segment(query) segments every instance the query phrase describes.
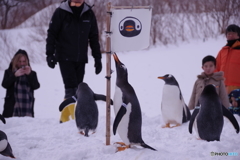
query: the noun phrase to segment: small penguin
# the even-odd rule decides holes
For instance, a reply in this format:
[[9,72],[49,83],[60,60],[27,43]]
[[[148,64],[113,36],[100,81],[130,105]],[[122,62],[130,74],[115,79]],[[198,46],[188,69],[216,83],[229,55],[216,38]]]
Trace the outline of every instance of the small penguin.
[[[164,80],[165,82],[164,88],[163,89],[162,98],[161,109],[163,120],[165,124],[166,125],[162,127],[164,128],[170,128],[180,126],[181,124],[186,122],[190,120],[191,114],[184,100],[181,92],[180,87],[177,81],[174,76],[170,74],[166,74],[166,75],[157,78]],[[170,124],[175,124],[175,126],[170,126]]]
[[[4,132],[0,130],[0,154],[4,155],[2,156],[12,157],[10,158],[15,158],[12,152],[12,149],[8,141],[7,136]],[[0,114],[0,120],[5,124],[6,122],[4,117]]]
[[[60,105],[59,108],[60,111],[64,109],[67,106],[73,103],[76,103],[75,108],[75,117],[76,125],[79,130],[80,134],[82,134],[88,137],[89,130],[93,131],[94,134],[98,124],[98,110],[97,105],[95,101],[97,100],[101,100],[106,101],[106,96],[104,95],[99,94],[95,94],[87,84],[83,82],[78,85],[78,88],[76,92],[76,95],[63,101]],[[111,103],[112,105],[112,100]]]
[[12,152],[12,149],[8,141],[7,136],[4,132],[0,130],[0,154],[2,154],[4,156],[8,157],[15,158]]
[[196,107],[194,111],[193,112],[189,125],[189,132],[192,133],[192,129],[193,125],[199,137],[204,140],[208,141],[212,141],[217,140],[215,141],[220,141],[220,137],[222,130],[224,122],[223,116],[227,117],[231,122],[236,130],[236,133],[239,133],[239,125],[232,113],[223,106],[219,97],[216,91],[216,89],[214,85],[210,84],[206,86],[205,86],[200,96],[199,101],[199,107]]
[[113,132],[115,136],[117,130],[120,137],[123,141],[125,143],[119,142],[116,143],[121,145],[121,147],[118,147],[118,151],[122,151],[126,149],[131,147],[131,145],[139,145],[145,148],[152,149],[150,150],[155,150],[155,149],[146,144],[143,140],[142,137],[141,129],[142,125],[142,118],[140,105],[137,97],[133,87],[129,84],[128,79],[128,74],[127,69],[123,63],[121,63],[116,54],[115,52],[113,55],[115,62],[117,75],[116,82],[116,87],[114,97],[114,110],[116,115],[113,126]]

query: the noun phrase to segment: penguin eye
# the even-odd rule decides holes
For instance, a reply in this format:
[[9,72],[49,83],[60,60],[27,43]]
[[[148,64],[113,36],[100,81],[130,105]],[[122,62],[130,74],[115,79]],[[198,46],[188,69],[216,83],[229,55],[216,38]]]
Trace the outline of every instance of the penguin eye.
[[120,65],[120,68],[124,69],[125,71],[126,69],[125,65]]

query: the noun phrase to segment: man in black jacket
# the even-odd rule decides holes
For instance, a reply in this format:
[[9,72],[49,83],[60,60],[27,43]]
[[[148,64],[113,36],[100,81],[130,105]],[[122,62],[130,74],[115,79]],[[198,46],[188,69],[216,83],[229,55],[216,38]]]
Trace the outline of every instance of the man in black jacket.
[[[47,41],[46,47],[47,63],[50,68],[54,68],[57,62],[59,63],[60,69],[64,84],[65,90],[65,99],[70,97],[74,95],[76,91],[78,84],[82,82],[84,77],[85,71],[85,64],[88,63],[88,43],[92,51],[92,55],[95,61],[95,73],[98,74],[101,72],[102,68],[100,46],[99,42],[98,29],[97,23],[95,15],[90,6],[85,3],[84,0],[68,0],[62,3],[55,11],[50,22],[46,41]],[[60,122],[68,121],[67,115],[61,117]]]

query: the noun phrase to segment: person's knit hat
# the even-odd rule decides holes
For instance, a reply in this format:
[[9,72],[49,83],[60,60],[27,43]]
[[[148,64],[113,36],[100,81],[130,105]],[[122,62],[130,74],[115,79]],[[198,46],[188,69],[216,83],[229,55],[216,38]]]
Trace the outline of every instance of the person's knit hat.
[[26,56],[29,63],[30,63],[29,60],[29,58],[27,52],[24,50],[20,49],[15,53],[14,57],[19,54],[22,54]]
[[21,54],[25,55],[27,58],[27,59],[30,67],[30,63],[28,55],[26,51],[21,49],[19,49],[15,54],[12,59],[10,64],[9,65],[8,69],[11,69],[12,67],[12,61],[16,55]]
[[212,62],[213,62],[216,67],[216,58],[210,55],[207,56],[202,59],[202,66],[207,62],[211,61]]
[[236,89],[232,91],[231,91],[228,96],[229,96],[229,100],[231,104],[232,103],[231,98],[232,97],[236,98],[235,99],[238,103],[238,108],[240,105],[240,89]]
[[228,32],[234,32],[238,33],[239,38],[240,36],[240,27],[234,24],[232,24],[228,26],[225,32],[226,36]]

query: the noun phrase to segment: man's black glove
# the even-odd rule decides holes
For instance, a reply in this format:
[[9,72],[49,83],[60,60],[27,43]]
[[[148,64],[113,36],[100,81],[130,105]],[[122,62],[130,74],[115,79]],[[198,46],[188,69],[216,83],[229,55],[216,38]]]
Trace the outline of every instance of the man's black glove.
[[98,74],[101,72],[102,68],[102,64],[101,59],[95,59],[95,66],[94,64],[95,69],[95,73]]
[[49,67],[52,68],[54,68],[57,63],[57,61],[54,55],[48,55],[46,59]]

